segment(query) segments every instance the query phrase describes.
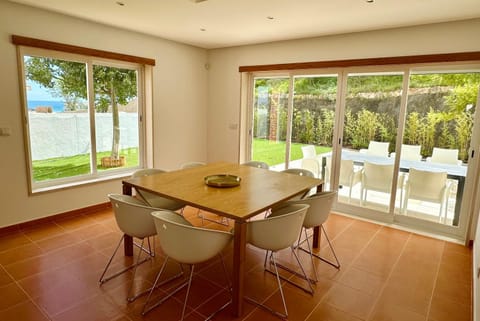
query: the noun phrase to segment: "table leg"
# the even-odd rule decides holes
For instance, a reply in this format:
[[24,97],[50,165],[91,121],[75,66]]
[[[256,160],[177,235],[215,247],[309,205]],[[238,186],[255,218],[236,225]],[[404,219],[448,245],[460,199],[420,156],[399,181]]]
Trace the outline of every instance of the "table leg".
[[[313,228],[313,240],[312,244],[313,248],[319,248],[320,244],[319,243],[320,228],[321,227],[317,226]],[[321,184],[317,186],[317,190],[316,192],[318,193],[323,191],[323,184]]]
[[233,281],[232,302],[233,312],[235,317],[239,317],[242,316],[243,310],[244,284],[244,276],[246,253],[246,230],[247,224],[243,221],[235,221],[234,230],[234,241],[233,264]]
[[[133,238],[130,236],[125,234],[124,237],[124,255],[127,256],[133,256]],[[122,186],[122,190],[124,195],[132,195],[132,187],[124,184]]]

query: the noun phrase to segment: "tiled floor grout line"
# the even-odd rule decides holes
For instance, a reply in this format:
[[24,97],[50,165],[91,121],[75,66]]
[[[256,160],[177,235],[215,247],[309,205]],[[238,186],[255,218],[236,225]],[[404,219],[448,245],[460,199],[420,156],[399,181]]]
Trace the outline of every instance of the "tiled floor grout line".
[[[382,294],[387,286],[388,282],[391,278],[396,266],[397,266],[400,259],[405,251],[405,249],[408,243],[412,237],[412,233],[409,233],[408,237],[403,246],[397,258],[392,266],[390,271],[387,277],[383,283],[381,288],[377,295],[377,296],[367,316],[366,320],[371,320],[372,316],[375,311],[377,305],[380,300]],[[382,225],[381,229],[385,228]]]
[[[346,268],[342,276],[338,280],[334,280],[335,284],[337,284],[343,277],[352,267],[357,259],[360,257],[363,252],[369,245],[376,236],[380,231],[381,229],[381,225],[380,228],[375,232],[358,253],[351,262]],[[326,292],[310,312],[306,317],[305,320],[308,320],[313,313],[325,300],[328,296],[329,294],[335,286],[334,284],[331,288],[326,291]],[[345,229],[340,233],[337,236],[337,237],[342,234],[347,230]],[[352,220],[351,224],[349,226],[353,225],[355,222],[355,220]],[[343,311],[350,315],[352,314],[348,311]]]
[[443,255],[445,251],[445,242],[444,240],[442,250],[439,262],[438,263],[436,271],[434,281],[434,285],[432,288],[432,290],[429,302],[427,311],[426,320],[429,320],[430,312],[433,299],[433,296],[438,282],[438,278],[441,264],[442,264],[443,259]]
[[[5,273],[12,279],[14,284],[24,293],[28,301],[34,305],[48,320],[52,320],[52,319],[46,311],[39,305],[38,305],[28,293],[14,277],[6,270],[2,264],[0,264],[0,268],[2,268]],[[14,306],[9,306],[6,310],[10,309]],[[16,305],[22,304],[24,302],[20,302]]]

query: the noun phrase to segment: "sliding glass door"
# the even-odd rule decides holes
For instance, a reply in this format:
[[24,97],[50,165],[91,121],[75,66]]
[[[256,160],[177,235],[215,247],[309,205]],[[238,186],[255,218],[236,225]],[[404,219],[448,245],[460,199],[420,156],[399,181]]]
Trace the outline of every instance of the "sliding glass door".
[[265,162],[272,168],[283,169],[285,164],[287,147],[287,120],[289,89],[290,77],[266,77],[264,78],[254,78],[254,85],[253,114],[252,122],[251,159]]
[[[331,153],[333,132],[335,119],[337,79],[337,75],[302,75],[286,77],[254,77],[254,93],[252,113],[252,122],[251,159],[266,162],[272,170],[282,170],[288,168],[307,168],[313,172],[316,177],[322,177],[322,154]],[[308,150],[314,152],[308,155]],[[293,94],[289,95],[290,90]]]
[[[395,158],[390,156],[395,150],[401,104],[403,73],[363,73],[347,74],[344,110],[342,149],[340,154],[339,186],[339,195],[338,202],[369,209],[384,213],[391,213],[390,204],[395,204],[395,208],[399,209],[401,202],[401,182],[403,176],[396,175],[394,162]],[[392,191],[395,193],[392,201]],[[396,182],[399,177],[400,183]],[[398,189],[393,187],[398,185]]]
[[313,71],[309,74],[296,71],[285,73],[280,77],[253,77],[254,91],[250,112],[252,133],[248,153],[252,159],[267,162],[274,171],[288,168],[301,168],[309,170],[325,182],[325,190],[337,190],[339,195],[334,210],[384,222],[403,225],[457,237],[465,237],[471,200],[472,176],[478,175],[478,169],[470,169],[472,130],[479,125],[480,117],[475,115],[480,79],[480,66],[428,65],[397,68],[388,67],[344,69],[335,72]]

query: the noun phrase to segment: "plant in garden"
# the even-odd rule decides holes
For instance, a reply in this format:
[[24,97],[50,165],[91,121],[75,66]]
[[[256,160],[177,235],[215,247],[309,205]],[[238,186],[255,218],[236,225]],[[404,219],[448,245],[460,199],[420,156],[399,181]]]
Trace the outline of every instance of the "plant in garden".
[[420,116],[418,112],[412,112],[408,114],[405,126],[404,137],[403,141],[407,144],[413,145],[420,144],[421,139],[419,135],[421,127],[422,127],[421,120]]
[[371,140],[375,140],[375,137],[377,133],[378,125],[379,118],[377,113],[363,109],[356,114],[357,118],[354,124],[354,130],[352,138],[352,144],[354,148],[363,148],[368,147],[368,145]]
[[319,145],[325,145],[329,146],[332,144],[334,124],[334,119],[335,115],[334,111],[324,108],[320,110],[320,115],[317,119],[317,126],[315,135],[317,139],[316,140]]
[[467,111],[464,111],[457,116],[456,121],[455,129],[457,140],[457,146],[459,146],[459,158],[463,160],[468,160],[468,149],[470,145],[471,134],[473,129],[473,114]]

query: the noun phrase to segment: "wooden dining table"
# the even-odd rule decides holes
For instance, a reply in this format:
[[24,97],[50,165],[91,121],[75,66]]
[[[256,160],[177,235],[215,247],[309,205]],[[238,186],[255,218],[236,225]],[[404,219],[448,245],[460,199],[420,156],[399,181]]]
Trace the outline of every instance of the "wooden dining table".
[[[157,195],[179,201],[191,206],[232,219],[234,224],[232,304],[234,316],[241,316],[243,311],[244,281],[247,235],[247,220],[293,197],[304,193],[313,188],[322,189],[323,180],[309,177],[290,174],[226,162],[217,162],[198,167],[127,179],[123,180],[123,193],[131,196],[133,188],[148,191]],[[240,178],[240,185],[232,187],[213,187],[205,184],[205,177],[219,174],[233,175]],[[125,245],[125,255],[133,255],[132,239],[126,236]],[[315,237],[314,242],[318,247],[318,229],[314,231]]]

